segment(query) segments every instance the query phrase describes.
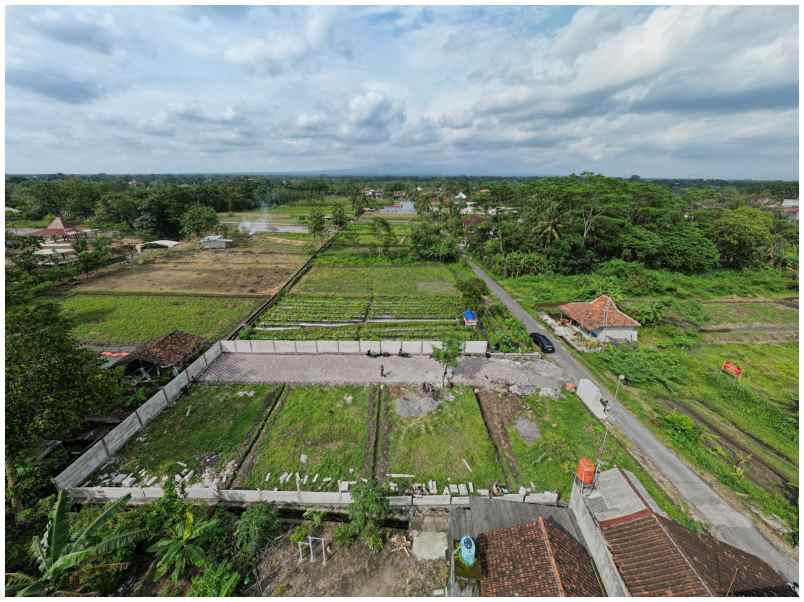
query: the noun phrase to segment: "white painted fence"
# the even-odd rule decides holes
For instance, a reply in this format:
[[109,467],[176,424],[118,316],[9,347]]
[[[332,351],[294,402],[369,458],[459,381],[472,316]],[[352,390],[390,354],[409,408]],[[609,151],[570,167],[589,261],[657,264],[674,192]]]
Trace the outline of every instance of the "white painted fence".
[[121,490],[147,491],[154,488],[75,488],[121,448],[138,432],[163,411],[165,407],[176,399],[190,383],[203,373],[206,369],[222,352],[221,342],[216,342],[208,350],[174,378],[99,441],[53,479],[58,489],[70,489],[70,491],[88,492],[93,495],[105,495],[104,490],[115,490],[111,495],[122,496]]
[[[224,340],[221,344],[224,353],[298,354],[365,354],[370,351],[374,353],[386,353],[397,354],[401,352],[413,355],[431,355],[434,348],[438,348],[443,344],[439,341],[429,341],[425,340],[415,341],[390,340],[372,341],[348,341],[330,340],[308,341],[282,340],[236,340],[232,341]],[[462,343],[462,354],[485,354],[488,347],[488,341],[467,341]]]

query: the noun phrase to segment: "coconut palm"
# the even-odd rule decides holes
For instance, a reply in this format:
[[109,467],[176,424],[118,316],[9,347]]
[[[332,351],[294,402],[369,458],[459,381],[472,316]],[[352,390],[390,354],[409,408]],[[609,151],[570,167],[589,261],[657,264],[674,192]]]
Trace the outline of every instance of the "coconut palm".
[[184,522],[176,523],[169,531],[170,536],[157,542],[148,548],[148,552],[157,554],[159,558],[155,574],[155,579],[160,579],[168,572],[172,570],[171,579],[175,584],[182,577],[190,564],[200,568],[205,564],[206,560],[202,547],[198,542],[205,533],[217,525],[217,520],[202,521],[195,525],[193,514],[187,511]]
[[[6,583],[8,590],[20,596],[47,595],[70,593],[64,589],[71,577],[75,577],[86,568],[90,561],[128,545],[145,535],[145,529],[134,530],[108,538],[98,543],[90,543],[101,527],[124,507],[131,496],[127,495],[106,507],[97,518],[75,537],[70,536],[69,500],[64,491],[60,491],[55,505],[51,512],[45,532],[41,538],[34,538],[31,545],[31,553],[39,570],[39,576],[33,576],[22,573],[6,573]],[[108,563],[92,566],[91,570],[96,573],[108,570],[119,570],[125,568],[125,563]]]

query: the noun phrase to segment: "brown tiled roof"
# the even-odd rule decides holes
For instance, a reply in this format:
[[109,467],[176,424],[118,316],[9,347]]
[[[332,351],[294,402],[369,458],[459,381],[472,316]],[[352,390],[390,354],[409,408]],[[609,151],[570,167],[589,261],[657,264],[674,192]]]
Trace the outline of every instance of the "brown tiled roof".
[[606,295],[602,295],[590,302],[574,302],[559,306],[562,313],[583,327],[586,331],[594,331],[604,327],[632,327],[641,326],[638,322],[620,311],[612,299]]
[[63,219],[60,217],[56,217],[50,222],[46,228],[33,231],[31,235],[44,237],[57,236],[66,236],[78,233],[80,231],[71,227],[65,226]]
[[143,344],[132,352],[124,360],[124,364],[136,360],[142,361],[163,367],[170,367],[184,364],[189,358],[203,346],[204,338],[181,331],[176,331]]
[[626,517],[601,522],[600,526],[620,575],[632,596],[720,596],[746,594],[754,595],[771,593],[777,595],[796,595],[784,579],[762,560],[725,543],[707,534],[694,532],[671,520],[653,513],[634,513],[630,521]]
[[603,596],[604,592],[598,580],[593,563],[585,549],[552,520],[541,517],[536,521],[485,533],[477,537],[478,555],[485,574],[480,581],[481,596]]

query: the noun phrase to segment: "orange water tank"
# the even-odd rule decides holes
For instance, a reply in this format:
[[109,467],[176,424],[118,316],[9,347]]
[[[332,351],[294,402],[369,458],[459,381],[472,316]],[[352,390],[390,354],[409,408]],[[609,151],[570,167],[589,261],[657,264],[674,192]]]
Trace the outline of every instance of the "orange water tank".
[[595,471],[595,464],[590,460],[586,458],[581,458],[577,466],[576,475],[580,482],[585,485],[592,485],[594,481]]

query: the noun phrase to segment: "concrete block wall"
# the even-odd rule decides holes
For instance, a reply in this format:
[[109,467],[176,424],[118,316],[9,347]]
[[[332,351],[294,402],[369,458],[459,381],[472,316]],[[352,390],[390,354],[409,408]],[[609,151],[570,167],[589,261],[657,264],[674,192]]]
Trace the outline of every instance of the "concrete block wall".
[[580,484],[576,479],[573,484],[569,508],[582,535],[588,551],[596,566],[607,595],[611,597],[622,597],[630,595],[617,569],[602,533],[591,512],[587,508]]
[[[244,341],[220,341],[223,353],[308,354],[364,354],[369,352],[397,354],[401,351],[413,355],[432,355],[433,349],[440,348],[441,341],[412,341],[392,340],[370,341],[345,341],[323,340],[314,341],[278,340],[262,340]],[[488,345],[487,341],[468,341],[462,344],[462,352],[466,354],[483,354],[487,351]]]
[[[58,489],[73,489],[87,478],[110,458],[110,456],[120,449],[140,430],[163,411],[167,404],[175,400],[187,385],[196,377],[224,351],[221,342],[216,342],[186,370],[180,373],[122,422],[55,477],[54,482]],[[122,488],[105,488],[113,489],[115,496]]]
[[601,397],[601,391],[593,382],[587,379],[580,379],[577,388],[577,395],[595,416],[602,420],[604,417],[604,412],[602,404],[600,403]]

